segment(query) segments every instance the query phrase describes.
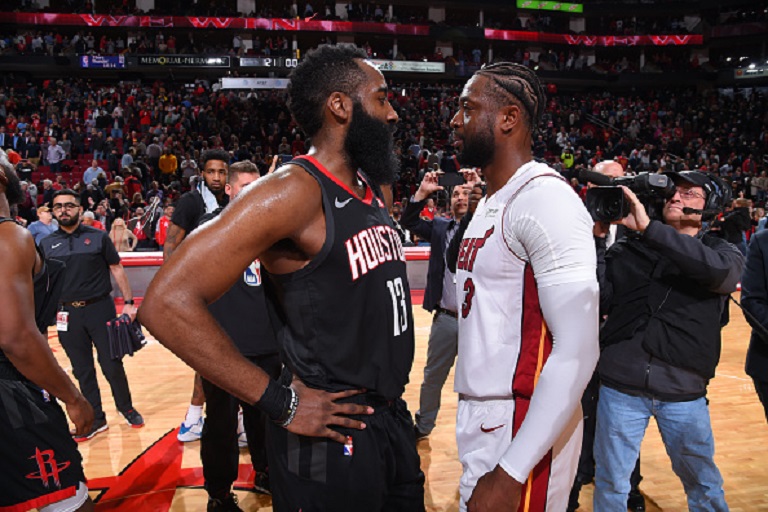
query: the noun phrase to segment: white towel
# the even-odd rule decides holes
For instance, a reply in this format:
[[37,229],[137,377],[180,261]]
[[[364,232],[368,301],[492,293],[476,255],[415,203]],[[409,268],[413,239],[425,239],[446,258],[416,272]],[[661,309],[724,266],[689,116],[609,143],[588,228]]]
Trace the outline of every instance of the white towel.
[[200,180],[199,184],[197,186],[197,190],[201,195],[205,203],[206,207],[206,213],[212,213],[219,208],[218,202],[215,196],[206,185],[204,180]]

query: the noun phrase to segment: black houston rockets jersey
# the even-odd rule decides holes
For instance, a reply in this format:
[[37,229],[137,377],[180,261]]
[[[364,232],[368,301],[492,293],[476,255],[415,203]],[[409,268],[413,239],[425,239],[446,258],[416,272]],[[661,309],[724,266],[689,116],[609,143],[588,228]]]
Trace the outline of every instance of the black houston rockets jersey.
[[331,391],[362,388],[388,399],[400,397],[408,380],[414,353],[414,328],[404,252],[397,231],[393,228],[382,199],[368,185],[364,199],[359,198],[312,157],[303,156],[290,162],[302,167],[317,180],[321,188],[326,227],[326,239],[320,252],[303,268],[293,273],[280,275],[269,274],[267,292],[284,364],[308,386]]

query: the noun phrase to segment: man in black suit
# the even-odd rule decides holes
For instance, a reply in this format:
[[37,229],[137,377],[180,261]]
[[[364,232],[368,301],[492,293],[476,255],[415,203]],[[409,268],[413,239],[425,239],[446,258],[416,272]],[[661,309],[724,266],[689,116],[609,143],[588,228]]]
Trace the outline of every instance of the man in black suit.
[[457,355],[458,332],[457,303],[455,276],[446,266],[446,249],[458,230],[460,221],[467,212],[469,195],[473,184],[480,179],[474,171],[462,170],[468,184],[453,187],[450,204],[452,219],[437,217],[432,220],[422,219],[419,215],[427,201],[434,193],[445,188],[439,184],[440,171],[427,172],[418,189],[402,214],[401,225],[421,238],[430,242],[430,254],[423,308],[434,314],[428,345],[427,361],[424,371],[424,379],[421,387],[419,408],[415,416],[415,431],[417,439],[427,437],[434,427],[440,405],[441,391]]
[[21,133],[14,133],[10,138],[10,142],[8,145],[9,149],[12,149],[21,156],[26,148],[26,142],[24,138]]
[[768,421],[768,268],[768,260],[766,256],[768,252],[768,230],[763,230],[753,235],[748,249],[746,263],[742,278],[741,302],[747,321],[753,327],[746,362],[746,372],[753,380],[757,394],[765,410],[766,417]]

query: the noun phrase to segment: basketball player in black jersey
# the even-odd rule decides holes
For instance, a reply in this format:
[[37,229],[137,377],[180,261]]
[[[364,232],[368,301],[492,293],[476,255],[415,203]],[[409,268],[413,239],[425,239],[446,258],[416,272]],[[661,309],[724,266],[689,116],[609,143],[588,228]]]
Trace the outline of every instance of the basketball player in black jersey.
[[23,198],[18,179],[4,152],[0,150],[0,427],[4,439],[0,443],[0,510],[27,510],[32,509],[84,511],[94,510],[88,494],[80,455],[70,434],[65,416],[56,398],[64,403],[79,435],[86,433],[93,423],[94,413],[89,403],[55,360],[46,340],[36,325],[35,288],[45,291],[48,276],[46,264],[38,253],[31,233],[11,220],[10,206],[21,202]]
[[[157,273],[139,313],[140,320],[165,345],[211,382],[265,411],[274,422],[267,433],[274,511],[424,511],[423,483],[412,420],[401,398],[413,360],[414,329],[404,257],[399,237],[391,224],[379,185],[393,182],[396,167],[392,134],[398,117],[388,100],[385,79],[360,50],[350,46],[322,46],[307,55],[292,73],[289,91],[291,113],[313,143],[308,153],[248,187],[214,222],[195,231]],[[285,370],[279,384],[241,356],[205,307],[228,289],[256,257],[266,270],[266,286]]]

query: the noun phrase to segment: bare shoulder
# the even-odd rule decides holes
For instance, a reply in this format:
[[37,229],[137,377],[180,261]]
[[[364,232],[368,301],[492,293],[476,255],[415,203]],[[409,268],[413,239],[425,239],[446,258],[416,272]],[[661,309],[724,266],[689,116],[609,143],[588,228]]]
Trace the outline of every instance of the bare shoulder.
[[251,213],[258,214],[268,211],[270,216],[289,216],[306,218],[307,214],[315,214],[322,209],[321,189],[316,179],[300,166],[293,164],[286,164],[270,174],[261,178],[245,190],[233,203],[233,209],[246,207],[255,209]]
[[20,267],[29,266],[31,270],[36,263],[35,256],[36,253],[34,239],[31,233],[26,229],[12,222],[0,223],[0,260],[4,263],[1,267],[7,267],[7,271],[17,271]]

